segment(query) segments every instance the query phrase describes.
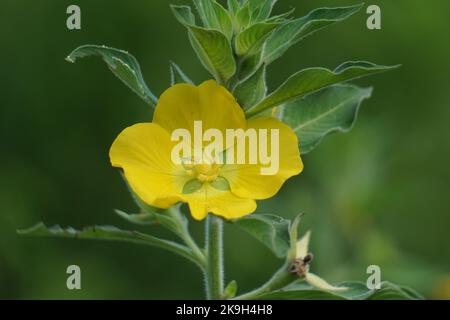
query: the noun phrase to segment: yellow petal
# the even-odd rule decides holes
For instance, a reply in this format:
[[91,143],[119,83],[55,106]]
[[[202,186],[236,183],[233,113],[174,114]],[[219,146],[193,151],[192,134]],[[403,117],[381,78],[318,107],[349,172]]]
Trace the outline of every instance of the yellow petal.
[[122,168],[129,184],[133,191],[145,202],[156,207],[163,208],[169,207],[177,202],[182,200],[182,188],[189,178],[181,165],[175,165],[171,160],[171,151],[174,144],[170,139],[168,132],[158,125],[150,123],[140,123],[124,129],[116,139],[110,149],[110,159],[113,166]]
[[[279,190],[285,181],[289,178],[300,173],[303,169],[303,164],[300,155],[297,136],[293,130],[285,124],[273,118],[256,118],[248,121],[247,128],[252,128],[257,130],[264,129],[269,129],[268,132],[267,150],[270,152],[272,144],[270,129],[279,129],[279,144],[278,171],[272,175],[262,175],[262,167],[267,169],[268,165],[260,163],[258,159],[258,164],[226,164],[221,170],[221,174],[229,181],[232,192],[238,196],[246,198],[259,199],[265,199],[274,196]],[[249,150],[247,145],[246,151],[248,154]],[[261,148],[258,145],[258,153]]]
[[153,123],[158,124],[164,128],[170,133],[177,129],[188,129],[193,135],[194,129],[194,121],[202,121],[202,125],[203,131],[212,128],[220,130],[225,137],[225,129],[245,128],[245,116],[243,111],[234,98],[224,87],[217,84],[214,80],[203,82],[199,87],[189,84],[177,84],[166,90],[161,96],[154,112]]
[[186,196],[190,208],[191,214],[195,219],[200,220],[204,219],[209,212],[227,219],[235,219],[249,214],[256,210],[256,202],[253,200],[240,198],[234,195],[229,191],[221,191],[212,187],[206,182],[201,189],[194,193]]
[[307,273],[305,276],[305,280],[312,286],[321,290],[328,291],[345,291],[349,289],[350,288],[344,287],[338,287],[330,285],[328,282],[316,275],[311,273]]
[[296,259],[303,259],[307,256],[309,248],[310,235],[311,233],[309,230],[296,244]]

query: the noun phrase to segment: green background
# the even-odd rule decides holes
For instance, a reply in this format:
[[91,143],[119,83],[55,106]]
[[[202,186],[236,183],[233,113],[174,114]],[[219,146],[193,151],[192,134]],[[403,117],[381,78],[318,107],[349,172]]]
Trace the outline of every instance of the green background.
[[[80,227],[92,224],[108,224],[132,228],[113,213],[113,207],[131,212],[136,209],[119,174],[109,163],[108,150],[113,140],[122,129],[132,124],[151,120],[148,107],[112,75],[98,58],[86,58],[72,65],[63,60],[73,48],[83,44],[103,44],[131,51],[140,62],[148,84],[158,95],[169,86],[168,60],[176,61],[197,83],[210,78],[191,50],[184,28],[171,16],[168,0],[109,1],[105,0],[47,1],[6,0],[0,6],[0,279],[0,299],[96,298],[130,299],[203,298],[203,281],[196,267],[176,256],[158,249],[127,244],[19,237],[14,230],[42,222]],[[304,156],[305,172],[290,180],[275,198],[259,203],[258,211],[292,217],[301,211],[307,213],[300,230],[312,229],[313,270],[330,281],[365,280],[367,265],[375,264],[381,267],[383,279],[413,287],[431,298],[450,298],[450,165],[449,139],[450,101],[450,44],[448,40],[450,3],[445,0],[398,0],[394,1],[370,1],[366,4],[379,4],[382,10],[382,31],[367,30],[365,9],[346,21],[319,32],[293,48],[269,69],[269,88],[274,88],[295,71],[312,66],[334,67],[345,61],[362,59],[388,65],[402,63],[400,69],[358,81],[362,85],[374,85],[374,96],[362,106],[358,122],[350,134],[329,136],[313,153]],[[267,279],[280,263],[264,246],[240,230],[227,225],[225,236],[226,278],[238,280],[240,292],[253,288]],[[299,1],[281,0],[275,10],[280,13],[295,5],[297,17],[316,7],[354,4],[358,1],[334,0]],[[65,25],[66,7],[77,3],[82,9],[82,31],[68,31]],[[66,267],[73,263],[82,268],[82,291],[66,290]],[[197,240],[202,241],[202,223],[191,222]],[[147,232],[165,236],[165,232],[152,227]]]

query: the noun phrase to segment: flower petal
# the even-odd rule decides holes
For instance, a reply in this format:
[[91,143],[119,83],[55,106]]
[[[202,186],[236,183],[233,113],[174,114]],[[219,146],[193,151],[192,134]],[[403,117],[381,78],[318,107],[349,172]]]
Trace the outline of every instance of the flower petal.
[[158,124],[164,128],[170,133],[177,129],[183,128],[189,130],[193,135],[194,129],[194,121],[202,121],[202,127],[203,131],[212,128],[220,130],[225,137],[225,129],[245,128],[245,116],[243,111],[234,98],[224,87],[219,85],[213,80],[209,80],[197,87],[190,84],[177,84],[166,90],[161,96],[154,112],[153,123]]
[[349,289],[350,288],[344,287],[339,287],[333,286],[323,279],[316,275],[311,273],[306,273],[305,278],[306,281],[312,286],[325,291],[345,291]]
[[181,165],[175,165],[171,160],[171,151],[174,144],[170,139],[168,132],[158,125],[150,123],[140,123],[124,129],[116,139],[110,149],[110,159],[113,166],[122,168],[126,178],[130,186],[137,195],[145,202],[156,207],[163,208],[167,208],[179,201],[182,201],[182,189],[184,185],[189,179]]
[[205,183],[202,189],[192,194],[187,195],[187,200],[192,215],[195,219],[200,220],[204,219],[209,212],[227,219],[236,219],[251,213],[256,210],[256,202],[251,199],[246,199],[237,197],[229,191],[221,191],[214,188],[207,183]]
[[[256,118],[248,121],[247,128],[252,128],[257,130],[264,129],[268,129],[267,149],[270,153],[272,143],[271,138],[270,129],[279,129],[279,148],[278,171],[272,175],[263,175],[261,170],[269,165],[264,165],[258,160],[258,164],[226,164],[221,170],[221,174],[229,181],[232,192],[238,196],[246,198],[259,199],[265,199],[274,196],[279,190],[285,181],[289,178],[300,173],[303,169],[303,164],[300,155],[297,136],[291,128],[285,124],[273,118]],[[247,146],[246,150],[247,154],[249,149]],[[259,152],[261,147],[258,147]]]

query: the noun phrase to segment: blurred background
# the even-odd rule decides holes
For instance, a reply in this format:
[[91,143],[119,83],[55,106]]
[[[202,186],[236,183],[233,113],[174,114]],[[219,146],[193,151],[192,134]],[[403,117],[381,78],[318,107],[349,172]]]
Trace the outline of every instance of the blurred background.
[[[113,213],[115,207],[132,213],[136,209],[117,170],[109,166],[108,151],[111,143],[122,129],[132,124],[151,120],[148,108],[139,98],[114,77],[99,58],[85,58],[73,65],[63,61],[70,51],[81,44],[102,44],[127,50],[139,60],[148,84],[157,95],[169,86],[169,60],[176,61],[197,83],[210,78],[191,50],[184,28],[174,20],[166,0],[109,1],[105,0],[49,1],[5,0],[0,6],[0,299],[199,299],[203,297],[203,279],[195,266],[172,254],[158,249],[127,244],[19,237],[15,231],[44,220],[45,224],[81,227],[97,223],[133,228]],[[308,67],[321,66],[332,68],[347,60],[365,60],[388,65],[401,63],[403,68],[357,81],[362,86],[375,86],[374,96],[363,104],[358,122],[350,134],[330,136],[313,152],[304,157],[305,172],[290,181],[275,198],[259,203],[258,212],[292,217],[301,212],[307,213],[302,222],[301,231],[312,229],[313,270],[330,281],[365,280],[367,265],[375,264],[381,267],[382,279],[413,287],[429,298],[450,298],[450,125],[450,42],[445,40],[450,29],[450,3],[445,0],[424,1],[420,0],[370,1],[364,9],[348,20],[317,33],[293,48],[269,68],[269,83],[272,90],[295,71]],[[227,225],[225,237],[226,280],[238,280],[240,293],[264,282],[281,263],[261,244],[240,230]],[[275,12],[283,12],[294,6],[298,17],[317,7],[357,4],[357,0],[281,0]],[[82,268],[82,291],[69,291],[66,287],[66,267],[73,263]],[[82,14],[82,31],[69,31],[66,27],[66,8],[71,4],[80,5]],[[367,30],[365,8],[377,3],[382,9],[382,31]],[[202,224],[192,221],[191,226],[196,238],[202,242]],[[143,230],[156,235],[171,237],[156,227]],[[188,0],[172,0],[171,3],[188,3]]]

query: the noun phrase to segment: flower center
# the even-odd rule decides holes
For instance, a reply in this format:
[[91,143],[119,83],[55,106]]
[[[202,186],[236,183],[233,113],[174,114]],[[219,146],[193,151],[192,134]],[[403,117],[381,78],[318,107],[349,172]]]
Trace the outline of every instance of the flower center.
[[204,182],[211,182],[217,179],[220,170],[220,166],[216,164],[198,164],[193,166],[193,174],[199,181]]
[[189,174],[189,175],[203,183],[206,182],[213,182],[218,178],[222,165],[216,163],[212,162],[200,163],[196,163],[188,162],[183,164],[184,167]]

